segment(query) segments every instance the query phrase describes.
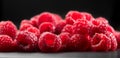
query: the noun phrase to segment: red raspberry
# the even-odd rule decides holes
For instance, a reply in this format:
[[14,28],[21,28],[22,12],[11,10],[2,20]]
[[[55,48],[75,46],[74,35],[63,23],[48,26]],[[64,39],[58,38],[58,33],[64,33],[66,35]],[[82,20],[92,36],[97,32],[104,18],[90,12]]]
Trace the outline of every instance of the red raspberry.
[[106,24],[109,24],[108,20],[102,17],[98,17],[97,19],[96,17],[96,20]]
[[92,25],[90,29],[90,32],[89,32],[92,37],[95,33],[106,33],[108,31],[114,33],[114,28],[108,24],[107,24],[103,21],[97,20],[93,20],[92,23]]
[[45,33],[42,33],[39,39],[38,45],[40,50],[43,52],[58,52],[60,50],[62,43],[61,44],[61,39],[56,35],[52,33],[48,32],[43,32]]
[[80,20],[76,21],[73,25],[73,27],[75,31],[75,33],[82,34],[88,34],[89,32],[89,28],[90,30],[91,24],[86,20]]
[[115,51],[117,48],[117,44],[118,46],[116,38],[114,34],[110,32],[107,32],[105,33],[107,37],[108,36],[111,40],[111,47],[110,51]]
[[38,27],[38,19],[39,15],[35,15],[37,16],[33,16],[30,20],[30,22],[34,27]]
[[74,32],[73,25],[69,25],[69,24],[65,26],[64,27],[62,30],[62,32],[67,32],[71,34],[71,36]]
[[30,27],[34,27],[30,24],[24,23],[26,24],[21,24],[19,29],[21,30],[19,31],[23,31]]
[[90,37],[86,35],[75,34],[69,39],[68,43],[69,41],[68,48],[69,49],[72,51],[87,51],[88,49],[89,48],[90,48],[91,43],[90,45],[91,41],[90,43],[91,40]]
[[13,38],[11,39],[14,39],[16,35],[17,29],[17,28],[14,24],[13,22],[9,21],[1,21],[0,24],[0,35],[9,35],[9,36]]
[[120,46],[120,31],[115,31],[115,33],[114,33],[117,41],[118,47],[119,50]]
[[27,31],[18,31],[16,38],[16,41],[19,46],[19,49],[21,49],[21,51],[31,51],[29,52],[33,51],[36,51],[37,49],[37,43],[38,39],[35,35],[35,34],[32,33]]
[[32,33],[34,33],[39,39],[40,33],[39,29],[36,28],[36,27],[30,27],[25,30]]
[[94,20],[93,16],[89,13],[85,12],[81,12],[81,13],[85,18],[85,19],[89,21]]
[[92,44],[92,50],[95,51],[109,51],[109,50],[111,47],[111,39],[104,34],[100,33],[95,33],[94,37],[93,35]]
[[23,19],[20,24],[21,25],[26,24],[30,24],[30,21],[26,19]]
[[62,44],[61,49],[62,51],[66,51],[68,49],[66,48],[70,48],[68,46],[68,42],[70,38],[70,33],[66,32],[62,32],[64,33],[59,34],[60,39],[62,40]]
[[67,23],[63,20],[62,20],[59,22],[58,23],[56,26],[55,30],[55,34],[60,34],[62,30],[66,24]]
[[66,18],[69,17],[70,17],[74,20],[80,19],[84,19],[83,13],[82,15],[80,12],[76,11],[70,11],[66,14]]
[[73,25],[75,22],[75,20],[74,19],[70,17],[66,17],[65,19],[67,24]]
[[49,12],[44,12],[40,14],[38,18],[38,27],[41,23],[46,22],[50,22],[56,25],[56,20],[57,22],[55,15]]
[[14,43],[14,42],[10,36],[6,35],[0,35],[0,52],[7,52],[14,51],[15,46]]
[[53,23],[49,22],[46,22],[42,23],[39,27],[40,33],[47,32],[55,32],[55,27]]
[[60,15],[56,14],[54,14],[55,17],[57,22],[61,21],[62,19],[62,17]]

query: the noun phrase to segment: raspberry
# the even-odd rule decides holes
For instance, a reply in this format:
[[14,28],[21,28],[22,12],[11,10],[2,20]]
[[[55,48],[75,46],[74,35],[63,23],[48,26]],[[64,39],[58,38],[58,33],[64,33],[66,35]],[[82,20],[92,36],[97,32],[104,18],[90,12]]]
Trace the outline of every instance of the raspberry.
[[26,29],[27,31],[33,33],[39,38],[40,34],[39,28],[38,30],[36,27],[30,27]]
[[119,50],[120,46],[120,31],[115,31],[115,36],[117,41],[118,47]]
[[19,49],[21,49],[21,51],[29,51],[30,52],[38,50],[37,49],[37,42],[38,40],[36,36],[34,36],[36,35],[30,32],[24,31],[18,31],[16,38],[16,41],[19,46]]
[[49,22],[46,22],[42,23],[39,27],[40,33],[47,32],[55,32],[55,27],[53,23]]
[[75,33],[82,34],[88,34],[89,32],[89,31],[91,24],[86,20],[80,20],[76,21],[73,25],[73,27],[75,31]]
[[110,32],[107,32],[105,33],[107,37],[108,36],[111,40],[111,47],[110,51],[115,51],[117,48],[117,44],[118,46],[116,38],[114,34]]
[[23,31],[30,27],[34,27],[30,24],[24,23],[26,24],[21,24],[19,29],[21,30],[19,31]]
[[54,14],[55,17],[57,22],[61,21],[62,19],[62,17],[60,15],[56,14]]
[[74,32],[73,26],[68,24],[69,25],[64,26],[64,29],[63,27],[62,32],[67,32],[71,34],[71,36]]
[[66,48],[70,48],[68,46],[68,42],[70,38],[70,33],[66,32],[62,32],[64,33],[59,34],[60,39],[62,40],[62,44],[61,49],[62,51],[66,51],[68,49]]
[[96,18],[97,21],[101,21],[102,23],[109,24],[108,20],[102,17],[100,17]]
[[16,35],[17,29],[17,28],[14,24],[13,22],[9,21],[1,21],[0,24],[0,35],[9,35],[9,36],[13,38],[11,39],[14,39]]
[[70,11],[66,14],[66,18],[69,17],[70,17],[74,20],[81,19],[85,18],[84,17],[80,12],[76,11]]
[[61,20],[56,26],[55,30],[55,34],[60,34],[62,30],[66,24],[67,23],[63,20]]
[[0,52],[9,52],[14,51],[15,46],[14,43],[14,42],[10,36],[6,35],[0,35]]
[[65,19],[67,24],[73,25],[75,21],[74,19],[70,17],[66,17]]
[[94,37],[93,35],[92,44],[92,50],[95,51],[109,51],[109,50],[111,47],[111,39],[104,34],[100,33],[95,33]]
[[81,12],[81,13],[85,18],[85,19],[89,21],[94,20],[94,19],[90,13],[85,12]]
[[89,32],[92,37],[95,33],[104,33],[104,34],[108,31],[114,33],[115,32],[113,27],[108,24],[104,23],[104,21],[97,20],[93,20],[92,23],[92,25],[90,29],[90,32]]
[[34,27],[38,27],[38,19],[39,15],[35,15],[37,16],[32,16],[34,17],[30,18],[30,22]]
[[69,50],[74,51],[87,51],[89,47],[90,49],[91,45],[90,47],[91,43],[90,45],[91,41],[90,43],[91,40],[90,37],[86,35],[75,34],[69,39],[68,43],[69,41],[68,48]]
[[30,24],[30,21],[26,19],[23,19],[20,24],[20,25],[25,24]]
[[46,22],[50,22],[56,25],[56,19],[55,15],[49,12],[44,12],[40,14],[38,18],[38,27],[41,23]]
[[43,32],[45,33],[42,33],[39,39],[38,45],[40,50],[43,52],[58,52],[60,49],[62,44],[60,38],[56,35],[52,33],[48,32]]

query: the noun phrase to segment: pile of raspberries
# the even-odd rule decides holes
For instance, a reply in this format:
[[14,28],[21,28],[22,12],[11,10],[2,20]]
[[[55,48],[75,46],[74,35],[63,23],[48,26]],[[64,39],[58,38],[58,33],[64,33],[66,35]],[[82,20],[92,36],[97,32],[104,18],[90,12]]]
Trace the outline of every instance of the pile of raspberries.
[[48,12],[43,12],[34,16],[28,20],[29,19],[23,19],[20,24],[19,28],[17,28],[15,24],[11,21],[7,20],[8,21],[1,21],[0,24],[0,52],[61,52],[74,51],[78,52],[85,51],[100,52],[115,51],[120,48],[120,31],[115,30],[109,23],[108,20],[102,17],[99,17],[95,18],[89,13],[85,12],[73,11],[69,11],[65,16],[64,20],[60,15],[54,13]]

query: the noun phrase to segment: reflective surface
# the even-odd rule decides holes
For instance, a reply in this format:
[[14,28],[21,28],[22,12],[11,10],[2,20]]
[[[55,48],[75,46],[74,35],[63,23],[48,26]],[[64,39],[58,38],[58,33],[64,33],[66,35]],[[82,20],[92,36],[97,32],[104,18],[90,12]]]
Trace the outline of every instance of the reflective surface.
[[68,52],[54,53],[39,53],[41,52],[33,53],[20,53],[16,52],[4,53],[0,53],[0,57],[10,57],[11,58],[16,57],[14,58],[18,57],[22,58],[20,57],[29,58],[120,58],[120,50],[117,51],[111,52]]

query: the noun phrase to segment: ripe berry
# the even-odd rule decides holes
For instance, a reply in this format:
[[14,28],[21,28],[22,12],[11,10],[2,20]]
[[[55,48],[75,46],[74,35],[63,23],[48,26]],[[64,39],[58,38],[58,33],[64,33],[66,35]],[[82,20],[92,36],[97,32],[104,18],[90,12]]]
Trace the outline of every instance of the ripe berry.
[[84,17],[80,12],[76,11],[70,11],[66,14],[66,18],[69,17],[70,17],[74,20],[80,19],[84,19]]
[[60,34],[62,30],[66,24],[67,23],[63,20],[62,20],[59,22],[58,23],[56,26],[55,30],[55,34]]
[[95,33],[94,37],[93,35],[92,44],[92,50],[95,51],[109,51],[109,50],[111,47],[111,39],[104,34],[100,33]]
[[89,32],[89,31],[91,24],[86,20],[80,20],[76,21],[73,25],[73,27],[75,31],[75,33],[82,34],[88,34]]
[[36,27],[30,27],[25,30],[32,33],[34,33],[39,39],[40,33],[39,29],[36,28]]
[[39,29],[40,33],[47,32],[55,32],[55,27],[53,23],[49,22],[46,22],[42,23],[39,27]]
[[38,19],[39,15],[37,15],[33,16],[31,19],[30,17],[30,22],[33,26],[38,28]]
[[60,50],[62,43],[61,44],[61,39],[56,35],[52,33],[48,32],[43,32],[45,33],[42,33],[39,39],[38,45],[40,50],[43,52],[58,52]]
[[118,47],[119,50],[120,46],[120,31],[115,31],[115,36],[117,41]]
[[21,24],[19,29],[21,30],[19,31],[23,31],[30,27],[34,27],[30,24],[24,23],[26,24]]
[[73,26],[68,24],[69,25],[64,26],[64,29],[63,27],[62,32],[67,32],[71,34],[71,36],[74,32]]
[[61,50],[64,51],[66,51],[69,47],[68,46],[68,42],[70,38],[70,33],[66,32],[63,32],[59,34],[59,36],[62,42]]
[[1,21],[0,24],[0,35],[9,35],[9,36],[13,38],[11,39],[14,39],[16,35],[17,29],[17,28],[14,24],[13,22],[9,21]]
[[107,32],[105,33],[107,37],[108,36],[111,40],[111,47],[110,51],[115,51],[117,48],[117,44],[118,46],[116,38],[114,34],[110,32]]
[[7,52],[14,51],[15,46],[14,43],[14,42],[10,36],[6,35],[0,35],[0,52]]
[[86,51],[90,50],[91,46],[91,40],[90,36],[86,35],[74,34],[70,39],[68,42],[69,42],[68,47],[69,45],[68,49],[70,49],[72,51]]
[[38,18],[38,27],[41,23],[46,22],[50,22],[56,25],[56,19],[55,15],[49,12],[44,12],[40,14]]
[[30,24],[30,21],[26,19],[23,19],[20,24],[20,25],[25,24]]
[[81,12],[81,14],[86,18],[84,19],[90,21],[94,20],[93,16],[89,13],[85,12]]
[[75,22],[75,20],[74,19],[70,17],[66,17],[65,19],[67,24],[73,25]]
[[37,43],[38,39],[36,35],[35,37],[35,34],[27,31],[18,31],[16,38],[16,41],[19,46],[19,49],[21,49],[21,51],[29,51],[30,52],[38,50],[37,49]]

